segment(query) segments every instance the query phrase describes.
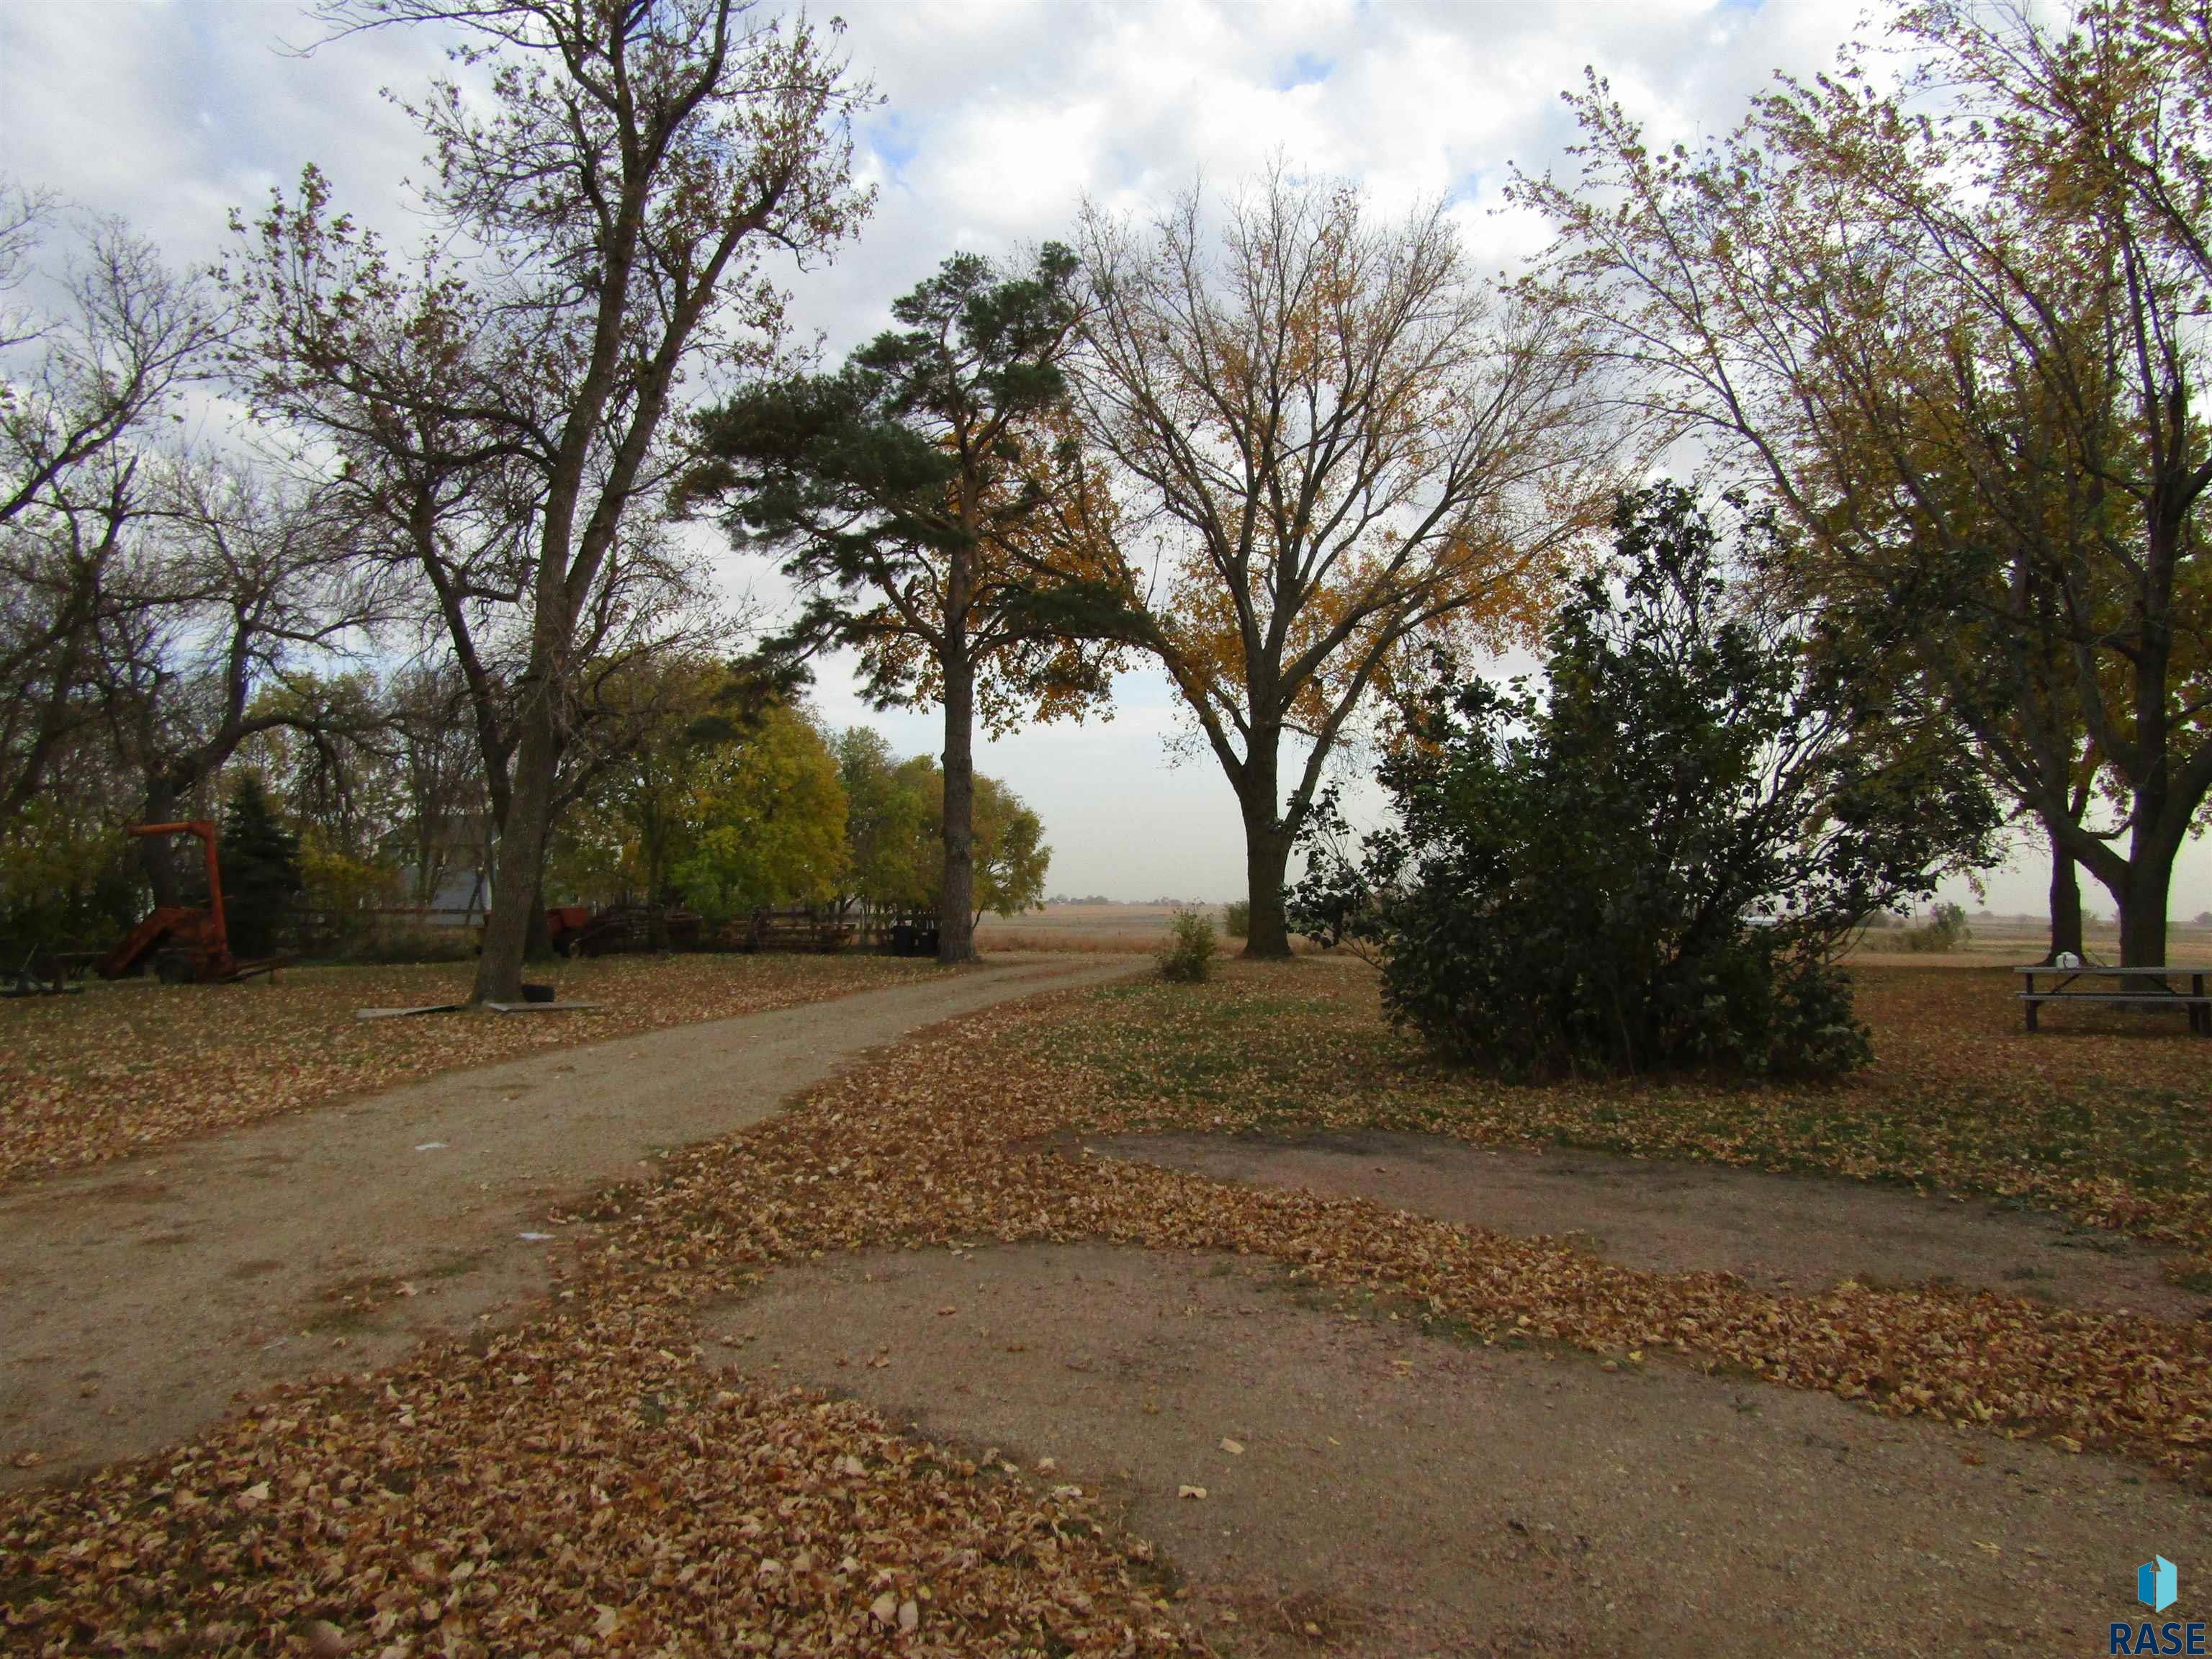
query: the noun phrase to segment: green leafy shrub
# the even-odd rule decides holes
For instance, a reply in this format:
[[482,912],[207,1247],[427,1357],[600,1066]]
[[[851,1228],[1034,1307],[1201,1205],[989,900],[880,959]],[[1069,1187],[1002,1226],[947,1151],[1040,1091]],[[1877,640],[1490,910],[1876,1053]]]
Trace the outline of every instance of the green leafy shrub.
[[143,908],[143,881],[133,844],[90,803],[58,790],[34,798],[0,834],[0,967],[13,969],[34,947],[48,950],[105,948],[133,923]]
[[1403,708],[1404,732],[1379,771],[1398,821],[1348,855],[1342,816],[1328,799],[1305,834],[1309,873],[1289,896],[1292,927],[1324,943],[1365,947],[1381,963],[1385,1007],[1443,1052],[1512,1074],[1649,1072],[1711,1065],[1761,1073],[1832,1073],[1864,1063],[1870,1050],[1834,951],[1868,913],[1932,891],[1938,871],[1984,858],[1998,817],[1986,793],[1937,746],[1910,744],[1868,699],[1879,677],[1854,672],[1850,643],[1760,613],[1720,573],[1776,550],[1772,528],[1754,516],[1729,559],[1688,491],[1664,484],[1620,502],[1613,561],[1582,578],[1547,635],[1547,692],[1461,680],[1448,660]]
[[1971,929],[1962,907],[1954,903],[1939,903],[1932,908],[1929,920],[1905,931],[1903,942],[1910,951],[1933,953],[1948,952],[1960,949],[1971,939]]
[[1224,908],[1224,928],[1228,937],[1234,939],[1249,939],[1251,908],[1249,899],[1240,899],[1228,903]]
[[1217,953],[1217,940],[1212,918],[1202,910],[1183,909],[1176,911],[1170,920],[1169,937],[1155,954],[1160,974],[1164,980],[1178,982],[1202,982],[1209,977]]

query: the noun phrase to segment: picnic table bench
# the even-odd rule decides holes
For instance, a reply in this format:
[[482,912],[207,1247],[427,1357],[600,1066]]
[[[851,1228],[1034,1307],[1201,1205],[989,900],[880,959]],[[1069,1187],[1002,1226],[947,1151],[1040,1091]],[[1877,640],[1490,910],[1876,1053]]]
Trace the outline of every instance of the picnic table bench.
[[[2044,1003],[2072,1001],[2144,1006],[2179,1005],[2186,1008],[2192,1034],[2212,1035],[2212,998],[2206,992],[2207,969],[2153,966],[2118,967],[2091,965],[2057,966],[2046,963],[2019,966],[2013,970],[2023,976],[2024,990],[2018,995],[2023,1005],[2027,1030],[2037,1030],[2039,1010]],[[2104,991],[2071,988],[2078,980],[2112,981],[2114,988]],[[2185,977],[2190,981],[2187,992],[2178,990],[2170,981]],[[2039,975],[2052,982],[2039,990],[2036,983]]]

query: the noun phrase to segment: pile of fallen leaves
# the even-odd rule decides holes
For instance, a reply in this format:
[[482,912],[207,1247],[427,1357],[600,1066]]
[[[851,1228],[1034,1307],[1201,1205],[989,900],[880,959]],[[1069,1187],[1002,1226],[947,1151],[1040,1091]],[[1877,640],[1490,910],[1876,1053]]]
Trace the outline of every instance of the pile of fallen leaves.
[[811,1655],[885,1650],[918,1655],[1159,1653],[1183,1648],[1164,1601],[1141,1581],[1140,1558],[1105,1540],[1074,1488],[1041,1492],[1003,1468],[938,1456],[864,1407],[799,1394],[741,1391],[700,1365],[665,1310],[605,1285],[593,1312],[546,1319],[472,1345],[434,1347],[403,1372],[295,1386],[170,1456],[114,1468],[64,1493],[18,1496],[0,1507],[10,1641],[39,1652],[285,1651],[398,1655],[617,1651]]
[[592,1012],[544,1014],[453,1014],[364,1022],[355,1016],[360,1007],[422,1006],[466,999],[473,964],[282,969],[277,976],[233,985],[169,987],[148,980],[93,985],[82,996],[0,1002],[0,1182],[87,1166],[189,1136],[238,1126],[435,1073],[663,1027],[787,1007],[936,973],[933,964],[869,956],[627,956],[546,965],[561,998],[597,1003]]
[[[1258,1113],[1280,1114],[1270,1043],[1280,1040],[1331,1121],[1349,1121],[1357,1103],[1331,1091],[1370,1070],[1372,1014],[1354,977],[1307,968],[1237,974],[1203,992],[1123,987],[999,1009],[940,1028],[738,1136],[678,1155],[654,1181],[605,1193],[589,1210],[599,1227],[549,1314],[503,1334],[428,1348],[403,1372],[299,1385],[168,1456],[113,1468],[78,1486],[0,1499],[10,1634],[38,1652],[299,1650],[381,1656],[635,1650],[676,1652],[1135,1653],[1190,1646],[1138,1542],[1099,1528],[1082,1493],[899,1435],[867,1410],[708,1370],[697,1358],[704,1325],[778,1265],[839,1249],[1085,1239],[1271,1258],[1306,1282],[1415,1311],[1450,1339],[1583,1349],[1628,1364],[1685,1364],[1838,1395],[1886,1413],[2114,1452],[2200,1483],[2212,1424],[2212,1333],[2197,1325],[2064,1310],[1996,1294],[1844,1285],[1817,1296],[1770,1295],[1726,1274],[1638,1272],[1554,1240],[1512,1238],[1353,1200],[1240,1187],[1087,1153],[1084,1136],[1163,1126],[1201,1129],[1237,1121],[1224,1079],[1261,1085]],[[1432,1076],[1399,1045],[1378,1109],[1445,1110],[1467,1080]],[[1158,1042],[1127,1022],[1148,1009],[1171,1034],[1148,1084],[1115,1044]],[[1737,1112],[1761,1123],[1796,1121],[1765,1091],[1742,1090]],[[1228,1053],[1199,1040],[1212,1020],[1238,1033]]]

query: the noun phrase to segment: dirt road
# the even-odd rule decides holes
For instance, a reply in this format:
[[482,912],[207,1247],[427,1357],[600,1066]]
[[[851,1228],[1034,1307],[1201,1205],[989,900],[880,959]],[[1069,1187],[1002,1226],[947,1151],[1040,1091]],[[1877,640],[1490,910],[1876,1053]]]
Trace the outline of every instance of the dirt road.
[[1071,1245],[841,1255],[774,1273],[759,1293],[708,1310],[708,1353],[768,1387],[799,1383],[854,1395],[973,1456],[991,1450],[1042,1480],[1077,1484],[1160,1550],[1189,1593],[1182,1607],[1220,1651],[1240,1659],[1463,1659],[1631,1654],[1692,1659],[1736,1655],[2072,1654],[2106,1651],[2106,1622],[2132,1615],[2135,1564],[2155,1551],[2184,1564],[2212,1550],[2212,1515],[2199,1498],[2117,1460],[1876,1416],[1829,1397],[1700,1374],[1659,1357],[1648,1365],[1452,1341],[1322,1297],[1254,1260]]
[[1014,996],[1103,981],[1139,967],[1128,959],[1030,957],[952,976],[782,1011],[684,1027],[467,1071],[0,1195],[0,1481],[17,1485],[167,1445],[220,1413],[235,1392],[310,1370],[388,1363],[431,1329],[464,1329],[546,1289],[549,1267],[581,1231],[544,1220],[553,1204],[648,1171],[658,1152],[757,1122],[793,1094],[906,1033]]

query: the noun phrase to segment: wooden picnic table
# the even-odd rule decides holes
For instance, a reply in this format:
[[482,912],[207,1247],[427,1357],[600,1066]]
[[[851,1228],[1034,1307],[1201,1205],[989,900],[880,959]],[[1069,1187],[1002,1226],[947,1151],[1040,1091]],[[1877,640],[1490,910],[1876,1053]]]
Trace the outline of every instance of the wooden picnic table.
[[[2067,967],[2043,963],[2014,967],[2014,971],[2023,976],[2024,988],[2021,994],[2027,1030],[2037,1030],[2039,1009],[2044,1003],[2073,1001],[2148,1006],[2179,1005],[2186,1008],[2192,1034],[2212,1035],[2212,997],[2207,994],[2205,980],[2211,969],[2197,967],[2148,966],[2121,967],[2086,964]],[[2081,979],[2113,981],[2116,988],[2106,991],[2069,989]],[[2191,988],[2181,992],[2168,981],[2186,976]],[[2053,982],[2039,991],[2035,983],[2039,975]]]

